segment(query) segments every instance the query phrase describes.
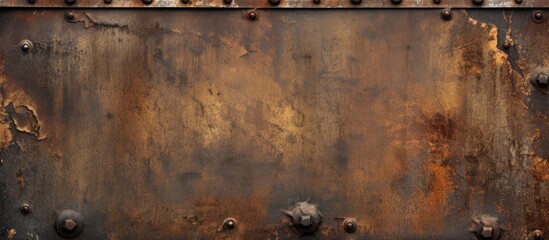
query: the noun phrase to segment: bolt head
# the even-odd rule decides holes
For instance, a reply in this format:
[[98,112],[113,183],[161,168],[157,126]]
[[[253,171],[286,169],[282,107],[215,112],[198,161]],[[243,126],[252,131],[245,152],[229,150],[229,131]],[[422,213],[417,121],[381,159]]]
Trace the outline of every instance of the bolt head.
[[523,0],[516,0],[514,1],[518,4],[522,4]]
[[542,13],[538,11],[538,13],[537,11],[534,15],[534,17],[536,20],[540,20],[543,19],[543,14]]
[[28,51],[30,48],[30,44],[28,43],[24,43],[21,45],[21,49],[24,51]]
[[511,43],[509,41],[505,41],[503,44],[503,48],[508,49],[511,47]]
[[143,3],[148,5],[151,4],[152,4],[153,0],[142,0]]
[[532,232],[532,236],[533,236],[535,240],[539,240],[543,239],[543,232],[540,230],[535,230]]
[[227,4],[227,5],[232,3],[234,1],[232,0],[223,0],[224,3]]
[[476,5],[482,5],[483,4],[483,0],[473,0],[473,3]]
[[548,75],[544,73],[540,73],[537,77],[536,80],[537,84],[541,87],[545,87],[549,86],[549,77]]
[[73,12],[68,12],[66,15],[67,19],[74,19],[75,16]]
[[29,205],[27,204],[23,204],[20,209],[20,211],[24,214],[29,214],[31,211],[31,209]]
[[313,3],[316,4],[320,4],[321,2],[321,0],[313,0]]
[[72,219],[65,219],[64,222],[63,228],[68,231],[72,231],[77,228],[77,223]]
[[447,20],[451,19],[452,15],[452,14],[451,10],[447,9],[444,9],[441,14],[442,14],[442,17]]
[[436,4],[440,4],[441,2],[441,0],[434,0],[432,1]]
[[396,5],[403,3],[402,2],[402,0],[391,0],[392,3]]
[[308,227],[312,225],[312,220],[310,215],[303,215],[305,216],[300,216],[299,219],[299,224],[305,227]]
[[106,4],[108,4],[112,3],[112,0],[104,0],[105,5]]
[[275,6],[280,4],[280,0],[269,0],[269,2],[271,5],[275,5]]
[[190,2],[190,0],[182,0],[180,1],[184,4],[189,4]]
[[363,1],[361,0],[351,0],[351,3],[357,5],[361,3]]
[[357,229],[357,225],[355,221],[353,220],[346,220],[344,223],[344,230],[349,233],[352,233],[356,231]]
[[256,20],[257,18],[257,14],[255,12],[251,12],[248,14],[248,18],[251,20]]
[[36,0],[28,0],[29,3],[32,4],[36,3]]
[[65,3],[71,5],[76,3],[76,0],[65,0]]

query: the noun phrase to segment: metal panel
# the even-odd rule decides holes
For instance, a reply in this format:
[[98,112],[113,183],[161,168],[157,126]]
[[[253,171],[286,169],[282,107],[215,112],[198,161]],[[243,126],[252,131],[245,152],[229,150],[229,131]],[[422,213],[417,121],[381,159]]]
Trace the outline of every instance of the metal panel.
[[[331,10],[211,9],[5,9],[1,10],[0,58],[1,108],[0,225],[3,239],[62,239],[57,232],[58,216],[73,216],[70,225],[84,227],[77,239],[293,239],[297,238],[342,239],[471,239],[471,218],[488,221],[484,214],[498,218],[499,227],[505,229],[501,239],[525,239],[536,229],[546,230],[549,226],[549,126],[547,89],[535,79],[549,67],[549,21],[535,18],[536,10],[453,10],[445,20],[438,9]],[[302,235],[289,217],[296,202],[308,201],[317,206],[323,217],[319,229]],[[346,232],[345,224],[354,219],[358,225],[355,233]]]

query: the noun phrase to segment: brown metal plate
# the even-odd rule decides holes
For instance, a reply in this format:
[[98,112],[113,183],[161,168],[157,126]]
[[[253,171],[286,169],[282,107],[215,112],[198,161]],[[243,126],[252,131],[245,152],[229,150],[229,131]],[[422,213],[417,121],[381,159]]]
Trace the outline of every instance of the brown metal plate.
[[[533,229],[549,230],[549,119],[549,98],[531,84],[531,78],[549,65],[549,21],[532,22],[532,10],[454,10],[451,21],[442,20],[439,9],[335,10],[255,10],[257,20],[248,20],[249,10],[91,9],[3,9],[0,16],[0,57],[1,109],[0,223],[3,239],[60,239],[54,226],[58,212],[68,208],[81,213],[85,225],[79,239],[297,239],[281,210],[291,207],[294,201],[307,201],[317,204],[325,219],[313,237],[324,239],[470,239],[471,218],[485,213],[497,217],[506,230],[502,239],[523,239]],[[356,218],[359,227],[355,233],[346,233],[341,227],[344,217]],[[234,231],[220,228],[226,218],[237,219]],[[21,51],[21,40],[33,43],[28,52]],[[22,204],[29,204],[31,213],[21,214]],[[506,39],[512,44],[508,50],[501,47]],[[15,1],[0,1],[4,6]],[[70,10],[74,18],[66,19]]]

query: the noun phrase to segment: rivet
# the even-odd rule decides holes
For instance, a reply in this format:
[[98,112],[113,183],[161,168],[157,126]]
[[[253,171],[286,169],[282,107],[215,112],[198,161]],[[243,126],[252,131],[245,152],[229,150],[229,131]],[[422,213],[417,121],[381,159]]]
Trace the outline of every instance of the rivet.
[[28,0],[29,3],[32,4],[36,3],[36,0]]
[[542,12],[538,11],[536,13],[535,11],[534,18],[537,20],[541,20],[543,19],[543,15]]
[[440,4],[441,2],[441,0],[434,0],[432,1],[436,4]]
[[76,3],[76,0],[65,0],[65,3],[71,5]]
[[359,4],[363,1],[361,0],[350,0],[352,4],[358,5]]
[[441,13],[442,18],[446,20],[450,20],[452,17],[452,13],[450,9],[443,9],[443,11]]
[[142,0],[143,3],[147,5],[151,4],[153,1],[154,0]]
[[345,219],[343,223],[343,227],[344,229],[347,233],[354,233],[357,229],[358,228],[357,223],[355,219]]
[[321,2],[321,0],[313,0],[313,3],[316,4],[320,4]]
[[269,0],[269,3],[274,6],[279,5],[280,4],[280,0]]
[[537,77],[536,78],[536,82],[539,87],[546,88],[549,86],[549,76],[547,74],[543,73],[539,73]]
[[25,214],[29,214],[31,211],[31,209],[29,205],[27,204],[23,204],[20,209],[21,213]]
[[523,0],[516,0],[514,1],[518,4],[522,4],[523,2]]
[[256,20],[257,18],[257,13],[253,11],[251,12],[249,12],[248,17],[250,20]]
[[503,44],[503,48],[505,49],[509,49],[511,47],[511,43],[509,41],[505,41]]
[[228,5],[232,3],[234,1],[232,0],[223,0],[224,3]]
[[482,5],[483,4],[483,0],[473,0],[473,3],[476,5]]
[[396,5],[398,5],[402,3],[402,0],[391,0],[392,3]]
[[67,19],[74,19],[75,16],[73,12],[68,12],[66,15]]
[[534,240],[542,240],[543,238],[543,232],[541,230],[537,229],[532,232],[532,236]]
[[28,40],[22,40],[20,44],[20,48],[23,52],[27,52],[31,50],[33,46],[32,42]]
[[190,2],[190,0],[182,0],[180,1],[184,4],[189,4]]
[[236,222],[235,221],[231,219],[232,220],[228,220],[226,224],[228,229],[234,229],[236,225]]
[[105,5],[106,4],[108,4],[112,3],[112,0],[104,0]]

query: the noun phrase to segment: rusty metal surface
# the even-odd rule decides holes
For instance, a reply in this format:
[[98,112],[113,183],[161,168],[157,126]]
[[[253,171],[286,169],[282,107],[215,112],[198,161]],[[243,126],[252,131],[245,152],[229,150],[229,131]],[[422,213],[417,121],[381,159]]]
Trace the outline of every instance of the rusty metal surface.
[[[450,20],[442,20],[440,9],[407,10],[255,10],[256,20],[248,19],[250,10],[209,10],[3,9],[0,16],[0,57],[1,109],[0,223],[2,239],[63,239],[56,233],[56,221],[63,210],[72,209],[82,216],[84,226],[78,239],[295,239],[299,236],[283,212],[292,210],[295,203],[308,200],[323,214],[319,229],[305,238],[334,239],[471,239],[471,219],[491,219],[482,215],[496,216],[504,229],[501,239],[525,239],[534,229],[549,230],[549,97],[530,83],[533,76],[549,67],[549,21],[533,22],[531,10],[454,10]],[[342,223],[357,223],[355,232],[347,233]],[[31,45],[22,52],[25,39]]]
[[397,1],[385,0],[365,0],[361,1],[351,0],[277,0],[273,1],[265,0],[234,0],[226,2],[223,0],[153,0],[146,1],[138,0],[72,0],[67,1],[59,0],[0,0],[0,7],[31,7],[64,8],[68,7],[75,8],[81,7],[88,8],[152,8],[156,7],[165,8],[266,8],[445,8],[447,7],[456,8],[549,8],[549,1],[545,0],[480,0],[449,0],[401,0]]

